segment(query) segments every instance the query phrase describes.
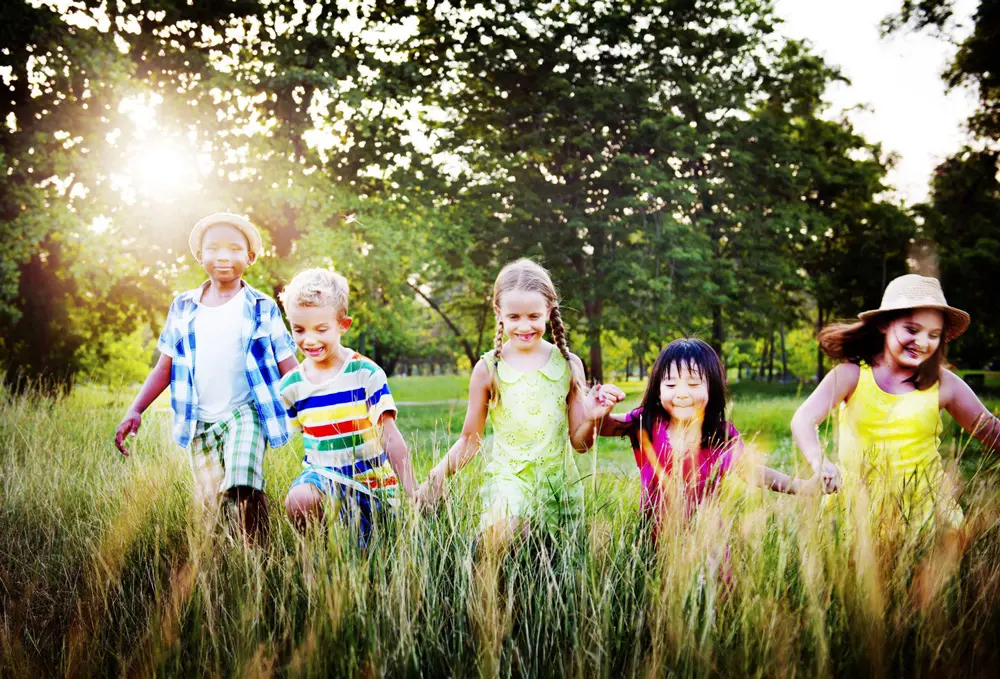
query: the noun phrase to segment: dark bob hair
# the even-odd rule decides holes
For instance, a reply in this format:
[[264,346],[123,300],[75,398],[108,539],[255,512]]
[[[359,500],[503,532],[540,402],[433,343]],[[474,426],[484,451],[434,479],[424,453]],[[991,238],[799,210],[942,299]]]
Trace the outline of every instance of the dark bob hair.
[[725,417],[727,398],[726,378],[722,363],[714,349],[702,340],[690,338],[681,338],[673,341],[663,349],[654,363],[642,401],[642,426],[651,440],[657,422],[669,423],[670,417],[661,404],[660,387],[664,380],[684,367],[691,371],[697,371],[708,384],[708,399],[702,427],[702,448],[724,448],[729,442],[729,427]]

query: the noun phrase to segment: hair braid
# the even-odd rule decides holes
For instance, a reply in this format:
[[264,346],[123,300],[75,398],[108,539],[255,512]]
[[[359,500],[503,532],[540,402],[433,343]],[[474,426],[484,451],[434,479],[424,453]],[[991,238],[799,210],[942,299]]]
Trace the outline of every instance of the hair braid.
[[498,316],[496,323],[496,330],[494,338],[494,348],[493,367],[491,379],[491,392],[490,405],[498,405],[500,398],[498,376],[498,367],[502,352],[504,331],[502,324]]
[[559,306],[557,302],[551,309],[549,319],[552,331],[552,335],[555,345],[566,360],[571,373],[570,392],[571,398],[576,392],[585,393],[585,377],[579,374],[571,358],[567,343],[565,326],[562,320]]

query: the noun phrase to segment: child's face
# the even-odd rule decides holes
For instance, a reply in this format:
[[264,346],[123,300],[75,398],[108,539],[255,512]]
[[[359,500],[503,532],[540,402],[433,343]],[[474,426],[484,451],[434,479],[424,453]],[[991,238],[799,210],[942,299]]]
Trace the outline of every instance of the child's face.
[[342,336],[351,325],[352,319],[344,315],[332,306],[308,306],[290,305],[287,309],[287,315],[291,326],[293,339],[305,356],[319,366],[336,363],[340,352]]
[[892,321],[887,325],[885,333],[886,339],[885,345],[887,353],[896,364],[905,368],[916,368],[933,355],[940,345],[943,332],[943,313],[934,309],[917,309]]
[[673,364],[668,367],[660,386],[660,396],[661,404],[672,420],[682,421],[703,420],[709,397],[708,383],[695,365]]
[[227,224],[218,224],[207,229],[203,235],[199,260],[206,272],[213,281],[221,283],[240,279],[248,266],[254,261],[255,255],[250,253],[247,238],[239,229]]
[[517,350],[530,350],[541,341],[545,332],[549,311],[545,297],[541,293],[514,289],[501,294],[498,312],[504,330]]

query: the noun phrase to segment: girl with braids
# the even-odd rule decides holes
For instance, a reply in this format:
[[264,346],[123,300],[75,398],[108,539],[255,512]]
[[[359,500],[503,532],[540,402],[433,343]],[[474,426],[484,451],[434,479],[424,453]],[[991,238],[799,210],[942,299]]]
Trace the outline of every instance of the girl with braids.
[[[585,389],[582,361],[568,350],[557,293],[546,270],[532,260],[520,259],[505,266],[495,281],[493,299],[496,321],[495,346],[476,363],[471,378],[468,410],[461,436],[444,458],[433,468],[420,491],[423,500],[434,502],[442,493],[446,479],[467,464],[481,449],[487,415],[494,427],[493,456],[485,468],[481,497],[484,512],[479,526],[493,544],[506,544],[523,529],[525,520],[537,520],[552,527],[581,515],[583,489],[571,449],[584,453],[593,445],[598,423],[625,394],[611,384]],[[553,344],[544,339],[547,323],[551,324]]]

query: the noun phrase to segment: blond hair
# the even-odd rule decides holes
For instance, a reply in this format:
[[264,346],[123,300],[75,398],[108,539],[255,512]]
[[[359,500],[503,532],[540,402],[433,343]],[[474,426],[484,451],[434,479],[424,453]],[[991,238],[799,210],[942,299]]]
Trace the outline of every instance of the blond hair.
[[533,260],[521,258],[504,266],[495,280],[492,301],[496,317],[496,328],[494,338],[494,353],[491,380],[491,394],[490,405],[499,404],[499,388],[497,370],[502,350],[504,333],[500,313],[501,298],[504,293],[516,290],[539,293],[543,296],[548,310],[553,342],[566,360],[571,372],[570,399],[584,388],[585,379],[571,359],[566,337],[566,330],[561,316],[558,294],[547,270]]
[[349,289],[347,279],[340,274],[327,269],[317,268],[312,268],[297,273],[278,296],[286,310],[291,306],[314,307],[332,306],[337,313],[346,316],[348,307]]

